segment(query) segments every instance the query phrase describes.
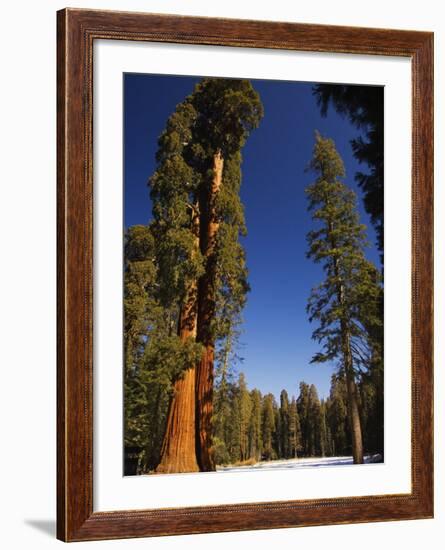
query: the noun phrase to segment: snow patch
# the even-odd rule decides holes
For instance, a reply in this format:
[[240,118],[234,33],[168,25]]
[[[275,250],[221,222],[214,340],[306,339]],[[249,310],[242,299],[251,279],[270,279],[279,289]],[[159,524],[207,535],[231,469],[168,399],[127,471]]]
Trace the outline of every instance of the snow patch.
[[[289,469],[309,468],[320,467],[353,465],[353,459],[352,455],[347,457],[327,457],[301,458],[280,460],[259,462],[253,465],[239,466],[218,466],[216,471],[226,472],[230,472],[252,470]],[[382,458],[381,455],[365,455],[364,460],[365,464],[382,462]]]

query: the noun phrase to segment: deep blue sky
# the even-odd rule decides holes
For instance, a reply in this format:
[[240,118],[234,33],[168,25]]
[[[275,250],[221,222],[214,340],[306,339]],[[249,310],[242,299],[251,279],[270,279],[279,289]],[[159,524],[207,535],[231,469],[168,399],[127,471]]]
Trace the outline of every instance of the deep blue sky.
[[[239,353],[245,360],[237,368],[245,372],[249,389],[257,387],[264,393],[271,392],[277,397],[283,387],[292,395],[298,395],[298,384],[303,380],[316,385],[321,398],[328,395],[333,366],[328,364],[309,364],[311,357],[320,348],[310,337],[316,326],[309,324],[305,308],[311,287],[323,281],[322,269],[304,256],[307,248],[306,235],[312,226],[304,191],[305,187],[314,180],[314,175],[305,170],[311,158],[316,128],[325,136],[333,138],[345,164],[347,184],[357,192],[362,223],[367,224],[370,246],[367,255],[377,266],[379,261],[375,245],[375,233],[363,208],[362,195],[353,178],[357,169],[366,170],[366,166],[359,166],[352,154],[350,141],[359,132],[330,108],[326,118],[322,118],[311,91],[312,83],[263,80],[251,80],[261,97],[265,113],[259,128],[251,134],[243,151],[241,198],[245,206],[248,236],[242,240],[246,250],[251,290],[244,313],[244,322]],[[125,74],[124,79],[124,168],[125,226],[147,223],[151,217],[151,205],[146,181],[154,171],[157,139],[174,109],[191,91],[200,78],[138,74]]]

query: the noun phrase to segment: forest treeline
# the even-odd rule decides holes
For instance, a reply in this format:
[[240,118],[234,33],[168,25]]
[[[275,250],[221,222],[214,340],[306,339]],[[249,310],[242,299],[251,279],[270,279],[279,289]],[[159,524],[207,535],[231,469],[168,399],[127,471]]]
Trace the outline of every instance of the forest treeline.
[[[316,386],[300,382],[298,397],[290,396],[286,390],[281,391],[278,402],[273,394],[269,393],[262,395],[258,389],[248,389],[244,375],[241,373],[235,382],[220,380],[215,393],[215,425],[214,448],[216,462],[220,465],[308,457],[352,456],[351,437],[348,415],[347,392],[343,378],[332,375],[330,393],[326,399],[320,399]],[[361,383],[359,389],[360,397],[364,445],[368,453],[383,453],[383,406],[382,393],[375,390],[380,381],[374,380]]]
[[[249,389],[245,376],[242,372],[237,375],[232,367],[227,373],[220,364],[214,392],[214,427],[213,448],[216,465],[251,464],[260,461],[312,457],[351,456],[352,452],[347,393],[344,378],[335,374],[331,378],[330,392],[327,398],[320,399],[315,385],[300,382],[298,395],[291,395],[283,388],[278,399],[271,393],[263,394],[257,388]],[[164,433],[171,387],[169,373],[159,371],[159,376],[151,375],[145,391],[141,391],[138,409],[130,407],[133,430],[133,440],[127,441],[130,456],[127,460],[126,475],[153,471],[157,466]],[[367,454],[383,454],[383,371],[375,370],[372,377],[362,379],[359,385],[360,407],[364,444]]]
[[[125,473],[214,471],[217,464],[309,456],[353,455],[354,464],[363,463],[364,452],[383,452],[383,289],[381,272],[366,257],[366,227],[360,223],[356,194],[344,183],[345,168],[332,140],[316,133],[310,169],[315,180],[304,190],[313,224],[307,236],[307,258],[322,266],[323,281],[315,281],[307,303],[308,321],[314,323],[312,338],[319,346],[311,361],[335,366],[329,398],[319,401],[316,388],[301,382],[299,396],[291,397],[283,390],[278,403],[272,394],[263,395],[256,389],[248,390],[244,375],[234,375],[244,307],[249,289],[246,255],[241,239],[247,231],[240,194],[242,150],[251,132],[258,127],[264,113],[259,95],[248,80],[204,78],[184,101],[176,106],[158,140],[157,168],[148,181],[153,209],[150,224],[129,227],[125,235],[124,298],[124,413]],[[383,154],[379,122],[381,106],[365,93],[358,105],[346,86],[340,94],[320,85],[313,90],[324,113],[329,103],[367,133],[352,143],[355,156],[370,167],[370,174],[355,174],[364,192],[365,205],[377,230],[378,246],[382,251],[383,224],[382,173]]]

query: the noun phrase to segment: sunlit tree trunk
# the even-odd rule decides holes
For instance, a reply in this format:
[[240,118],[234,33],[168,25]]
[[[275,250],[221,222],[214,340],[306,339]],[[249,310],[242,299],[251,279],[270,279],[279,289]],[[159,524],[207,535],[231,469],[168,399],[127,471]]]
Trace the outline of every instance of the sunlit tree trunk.
[[[191,364],[174,384],[173,393],[169,406],[166,429],[161,450],[161,456],[159,464],[156,469],[156,473],[170,473],[193,472],[199,471],[196,453],[196,366]],[[178,333],[182,341],[192,338],[195,342],[197,333],[198,302],[196,281],[191,281],[187,290],[187,294],[181,308],[178,326]],[[198,215],[194,210],[192,222],[195,236],[195,248],[199,247],[199,219]]]
[[197,340],[203,344],[204,348],[202,357],[196,372],[197,456],[201,471],[215,471],[215,465],[212,450],[213,383],[214,379],[214,350],[215,344],[211,329],[211,325],[215,318],[216,306],[216,242],[219,225],[215,204],[216,198],[222,183],[222,179],[224,160],[221,152],[219,149],[213,156],[213,174],[209,189],[204,189],[201,195],[200,203],[201,219],[201,251],[205,259],[206,267],[204,275],[199,280],[199,300]]

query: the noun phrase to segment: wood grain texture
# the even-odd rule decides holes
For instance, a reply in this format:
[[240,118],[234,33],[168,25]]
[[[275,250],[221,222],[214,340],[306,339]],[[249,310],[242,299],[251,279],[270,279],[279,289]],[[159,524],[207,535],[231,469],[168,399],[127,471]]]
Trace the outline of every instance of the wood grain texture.
[[[58,219],[58,346],[57,537],[65,541],[107,539],[179,534],[425,518],[433,516],[433,280],[433,33],[380,29],[370,29],[255,21],[66,9],[57,14],[57,77]],[[93,483],[92,460],[93,438],[93,367],[92,342],[93,274],[92,235],[93,204],[92,135],[92,81],[93,41],[99,39],[110,39],[284,49],[290,50],[404,56],[412,59],[412,141],[413,147],[412,182],[412,490],[410,494],[245,504],[144,511],[93,512]]]

